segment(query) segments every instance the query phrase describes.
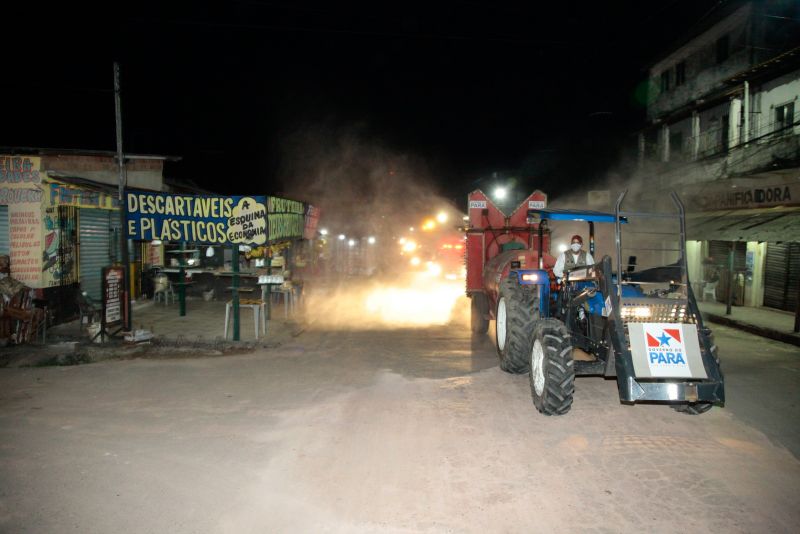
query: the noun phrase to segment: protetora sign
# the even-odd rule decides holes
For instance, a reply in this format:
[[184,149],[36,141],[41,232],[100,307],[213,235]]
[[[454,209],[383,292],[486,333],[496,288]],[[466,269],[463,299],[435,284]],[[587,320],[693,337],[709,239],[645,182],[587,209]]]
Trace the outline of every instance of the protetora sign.
[[129,239],[145,241],[161,240],[205,244],[232,244],[263,245],[267,241],[265,196],[214,196],[182,195],[141,191],[127,191],[126,196],[126,230]]
[[288,240],[301,239],[304,233],[306,213],[306,206],[301,202],[283,198],[270,196],[268,199],[268,219],[269,223],[268,240],[271,243]]

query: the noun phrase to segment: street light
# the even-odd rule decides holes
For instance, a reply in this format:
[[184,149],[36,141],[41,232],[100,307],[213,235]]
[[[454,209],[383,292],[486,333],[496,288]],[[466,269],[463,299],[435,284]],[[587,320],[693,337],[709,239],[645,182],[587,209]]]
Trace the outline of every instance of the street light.
[[437,214],[436,219],[440,224],[444,224],[447,221],[448,217],[446,213],[442,211]]
[[328,230],[326,228],[322,228],[321,230],[320,228],[320,233],[323,237],[324,236],[328,235]]
[[352,247],[355,246],[355,241],[354,239],[350,239],[348,242],[348,246]]
[[565,252],[568,250],[568,246],[567,245],[562,243],[558,247],[559,252]]
[[499,186],[494,190],[494,195],[495,199],[500,200],[501,200],[505,199],[507,195],[507,191],[505,187]]
[[341,241],[345,240],[346,236],[343,234],[339,234],[338,237],[339,240]]
[[371,237],[368,237],[368,243],[371,245],[375,244],[376,240],[377,239],[373,236],[369,236]]

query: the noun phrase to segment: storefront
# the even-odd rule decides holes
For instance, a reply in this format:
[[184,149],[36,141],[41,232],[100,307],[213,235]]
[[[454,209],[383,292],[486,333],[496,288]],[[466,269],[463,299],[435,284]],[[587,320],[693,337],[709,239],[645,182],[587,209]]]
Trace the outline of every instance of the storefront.
[[[282,274],[289,283],[301,285],[308,265],[307,253],[302,241],[305,235],[315,235],[319,212],[313,206],[294,200],[271,196],[257,197],[140,193],[128,190],[127,220],[126,235],[135,242],[135,248],[143,259],[143,293],[152,298],[156,289],[155,277],[166,275],[174,286],[183,286],[187,295],[206,298],[227,299],[231,294],[231,279],[234,262],[238,264],[242,287],[255,289],[259,276],[270,274]],[[230,234],[229,221],[241,218],[237,211],[239,203],[246,198],[263,199],[265,215],[262,240],[237,246],[235,256],[232,245],[237,237]]]
[[[689,191],[690,214],[687,218],[687,232],[690,268],[698,297],[709,282],[716,283],[716,301],[727,302],[728,284],[732,284],[731,296],[733,305],[765,306],[788,311],[796,311],[800,286],[800,181],[791,177],[769,175],[759,180],[747,179],[731,180],[723,186],[709,186]],[[733,273],[729,275],[731,254],[733,261]]]
[[[116,164],[112,155],[43,152],[37,155],[0,155],[0,253],[10,257],[10,276],[36,290],[37,297],[47,301],[51,319],[56,323],[68,320],[77,314],[77,296],[82,289],[93,299],[101,299],[101,269],[120,261],[120,211],[114,184]],[[129,178],[143,184],[161,186],[162,160],[149,157],[141,161],[133,160],[128,164],[130,168]]]

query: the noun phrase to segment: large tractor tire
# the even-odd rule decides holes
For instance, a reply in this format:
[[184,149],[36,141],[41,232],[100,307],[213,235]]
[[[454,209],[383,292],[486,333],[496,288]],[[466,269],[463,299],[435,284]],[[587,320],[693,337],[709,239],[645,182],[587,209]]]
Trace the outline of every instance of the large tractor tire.
[[565,325],[557,319],[547,318],[537,322],[534,332],[532,347],[530,354],[530,384],[533,402],[539,412],[546,415],[562,415],[567,413],[571,408],[573,401],[575,372],[572,354],[573,349],[568,331]]
[[535,295],[533,286],[521,286],[514,279],[506,278],[500,285],[496,317],[496,340],[501,369],[509,373],[518,374],[527,372],[529,367],[529,357],[533,328],[539,316],[538,299]]
[[488,315],[488,299],[484,293],[474,293],[471,297],[471,332],[478,334],[486,334],[488,331],[489,322]]
[[713,404],[708,402],[691,402],[693,403],[681,404],[677,404],[671,405],[672,409],[685,414],[690,415],[699,415],[707,412],[712,408]]

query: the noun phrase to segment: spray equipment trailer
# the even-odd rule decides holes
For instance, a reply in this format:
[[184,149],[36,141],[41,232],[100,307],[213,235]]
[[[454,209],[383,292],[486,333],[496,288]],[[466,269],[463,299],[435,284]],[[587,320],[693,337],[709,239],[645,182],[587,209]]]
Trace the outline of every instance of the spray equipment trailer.
[[[533,403],[543,415],[565,415],[572,405],[575,375],[598,375],[616,379],[622,403],[667,403],[679,411],[694,415],[706,412],[714,404],[724,404],[724,382],[711,331],[705,327],[689,283],[686,264],[684,208],[677,195],[671,193],[672,211],[651,213],[621,211],[625,193],[619,196],[614,213],[546,209],[546,196],[537,190],[509,216],[505,216],[480,190],[469,195],[469,224],[467,231],[467,292],[472,301],[472,331],[485,334],[490,319],[495,319],[497,348],[501,369],[513,373],[529,373]],[[551,270],[556,260],[550,255],[550,224],[558,225],[560,221],[583,221],[589,224],[589,250],[595,254],[594,223],[613,223],[616,269],[607,254],[593,266],[579,267],[565,273],[563,280],[556,281]],[[636,255],[653,267],[636,272]],[[623,251],[628,258],[623,265]]]

